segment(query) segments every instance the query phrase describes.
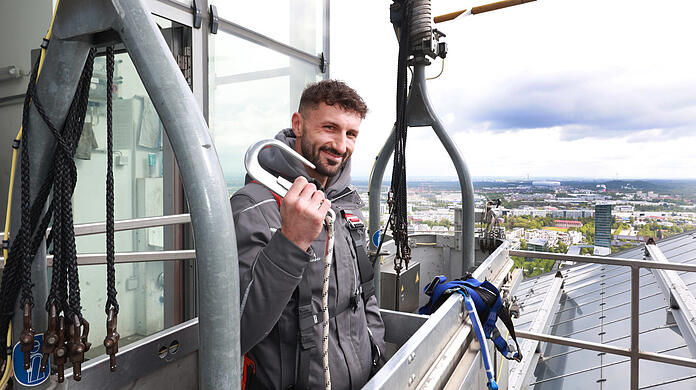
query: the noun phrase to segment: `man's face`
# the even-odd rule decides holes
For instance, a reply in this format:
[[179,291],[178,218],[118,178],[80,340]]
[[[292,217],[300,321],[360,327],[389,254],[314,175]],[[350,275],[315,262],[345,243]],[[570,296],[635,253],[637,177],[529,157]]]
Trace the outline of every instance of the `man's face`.
[[352,112],[346,111],[336,105],[332,106],[321,103],[318,107],[303,114],[297,113],[293,114],[293,129],[298,140],[299,152],[317,167],[312,173],[317,175],[316,179],[326,184],[327,178],[335,176],[347,162],[353,151],[361,122],[359,114]]

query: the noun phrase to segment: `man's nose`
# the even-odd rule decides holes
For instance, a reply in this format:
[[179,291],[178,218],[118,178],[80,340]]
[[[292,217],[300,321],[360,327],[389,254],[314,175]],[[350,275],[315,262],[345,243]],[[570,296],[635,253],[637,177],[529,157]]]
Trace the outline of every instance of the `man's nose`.
[[333,149],[342,155],[346,153],[347,143],[347,137],[345,133],[339,132],[333,138]]

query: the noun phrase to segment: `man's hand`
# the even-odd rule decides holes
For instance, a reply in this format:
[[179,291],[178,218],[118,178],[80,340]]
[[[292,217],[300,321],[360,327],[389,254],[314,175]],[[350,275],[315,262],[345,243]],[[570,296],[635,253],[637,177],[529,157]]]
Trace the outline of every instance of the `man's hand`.
[[330,201],[326,199],[322,191],[318,191],[315,185],[308,182],[306,178],[301,176],[296,179],[284,198],[280,208],[281,222],[281,230],[284,235],[301,249],[306,250],[309,248],[313,240],[320,234],[323,224],[324,219],[330,207]]

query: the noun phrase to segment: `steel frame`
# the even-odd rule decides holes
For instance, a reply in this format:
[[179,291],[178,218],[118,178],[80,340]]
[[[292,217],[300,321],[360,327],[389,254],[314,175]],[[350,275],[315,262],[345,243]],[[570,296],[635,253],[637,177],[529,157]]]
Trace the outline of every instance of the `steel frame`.
[[[428,388],[439,388],[447,382],[471,383],[484,371],[461,367],[462,358],[467,355],[466,361],[480,362],[480,352],[469,350],[473,336],[461,295],[456,294],[449,297],[446,302],[421,325],[377,374],[365,385],[364,389],[404,389],[422,386]],[[474,277],[482,280],[486,278],[498,287],[502,285],[513,265],[508,253],[510,242],[506,241],[473,272]],[[405,335],[401,333],[389,336],[399,341],[404,339]]]
[[[670,310],[688,347],[692,357],[696,357],[696,300],[685,283],[677,273],[676,271],[664,270],[651,270],[657,280],[661,290],[670,307]],[[660,249],[654,244],[647,244],[645,248],[651,259],[659,263],[669,263],[667,259]]]
[[[509,390],[515,390],[523,389],[529,382],[530,376],[540,357],[540,343],[536,340],[527,340],[520,346],[522,357],[522,361],[518,362],[511,367],[509,374]],[[546,294],[543,302],[529,328],[531,333],[543,333],[549,330],[563,288],[564,280],[560,272],[558,272]]]
[[[431,103],[427,91],[425,69],[428,61],[424,58],[416,58],[410,88],[406,111],[408,127],[419,127],[430,126],[436,134],[452,161],[458,176],[462,200],[462,231],[459,245],[462,252],[461,268],[458,272],[462,274],[473,268],[475,263],[474,222],[475,216],[473,183],[467,165],[458,150],[456,145],[446,132]],[[370,175],[369,184],[369,221],[368,232],[369,238],[381,229],[380,208],[382,182],[387,163],[393,153],[395,142],[395,129],[394,126],[377,157]],[[380,282],[378,278],[374,281],[379,301]],[[380,262],[376,261],[374,267],[375,274],[379,275],[380,269]],[[371,239],[369,246],[372,252],[377,249]]]
[[542,252],[514,250],[509,252],[511,256],[517,256],[548,259],[560,261],[572,261],[582,263],[604,264],[630,267],[631,277],[631,317],[630,349],[625,349],[603,344],[532,332],[516,331],[519,337],[569,346],[626,356],[630,358],[630,390],[639,390],[639,360],[642,359],[688,367],[696,368],[696,360],[671,355],[639,351],[639,306],[640,294],[639,289],[640,269],[696,272],[696,265],[674,263],[660,262],[622,258],[611,258],[596,256],[581,256]]
[[[200,327],[199,382],[201,389],[223,388],[240,381],[241,356],[239,352],[239,298],[236,244],[233,220],[223,175],[209,131],[199,106],[143,0],[67,0],[60,3],[56,13],[51,41],[48,47],[41,77],[37,84],[37,94],[43,102],[47,115],[58,128],[62,126],[87,54],[93,45],[101,46],[123,42],[160,117],[178,162],[192,215],[191,221],[196,237],[196,252],[199,282],[198,286]],[[55,144],[49,130],[32,106],[29,117],[30,126],[35,136],[30,137],[32,172],[31,185],[32,193],[36,194],[48,171]],[[45,246],[38,251],[32,267],[34,279],[34,298],[39,301],[45,300],[47,295]],[[46,314],[37,304],[32,314],[35,328],[46,329]],[[17,230],[19,212],[14,212],[13,230]],[[13,321],[21,324],[21,313],[16,313]]]

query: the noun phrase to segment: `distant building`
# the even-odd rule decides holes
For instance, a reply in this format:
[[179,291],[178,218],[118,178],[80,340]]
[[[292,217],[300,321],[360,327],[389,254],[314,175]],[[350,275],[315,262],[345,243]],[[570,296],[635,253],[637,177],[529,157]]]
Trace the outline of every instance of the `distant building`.
[[551,188],[560,187],[561,183],[558,181],[534,181],[533,180],[532,185],[536,187],[544,187]]
[[527,242],[527,249],[531,251],[535,251],[542,252],[544,251],[544,248],[548,241],[547,239],[540,238],[536,238]]
[[612,223],[611,204],[597,204],[595,207],[595,246],[607,248],[611,248],[611,227]]
[[555,227],[564,228],[579,228],[583,226],[583,225],[580,221],[564,220],[554,220],[554,223]]

